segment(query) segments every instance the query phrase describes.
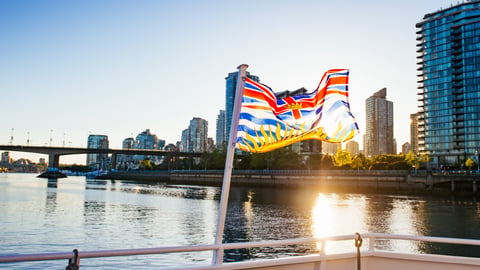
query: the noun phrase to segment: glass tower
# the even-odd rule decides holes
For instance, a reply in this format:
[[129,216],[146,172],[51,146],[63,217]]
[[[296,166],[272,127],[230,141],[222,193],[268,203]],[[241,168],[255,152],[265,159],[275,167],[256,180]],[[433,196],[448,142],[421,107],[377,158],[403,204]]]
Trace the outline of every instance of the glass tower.
[[[225,78],[226,82],[226,90],[225,113],[225,119],[226,123],[225,127],[225,141],[228,143],[230,132],[231,123],[233,114],[233,109],[235,97],[237,81],[238,79],[238,71],[236,72],[229,73],[227,77]],[[256,82],[259,82],[259,77],[252,75],[248,72],[246,72],[247,77]],[[217,140],[217,144],[219,143]]]
[[429,154],[432,165],[438,167],[445,165],[461,165],[467,158],[476,156],[476,151],[480,151],[480,1],[468,1],[463,3],[425,15],[422,21],[416,24],[417,30],[418,97],[419,105],[418,120],[419,152]]
[[371,95],[366,101],[366,117],[367,115],[366,124],[366,148],[364,149],[367,156],[373,156],[383,154],[395,154],[396,151],[395,146],[395,142],[393,134],[394,121],[393,114],[393,102],[386,100],[387,88],[383,88]]
[[[101,169],[105,169],[108,162],[108,154],[104,153],[100,153],[102,154],[87,154],[87,156],[86,165],[93,169],[97,170]],[[108,136],[104,135],[89,135],[88,138],[87,144],[87,148],[96,149],[108,149],[109,145]]]

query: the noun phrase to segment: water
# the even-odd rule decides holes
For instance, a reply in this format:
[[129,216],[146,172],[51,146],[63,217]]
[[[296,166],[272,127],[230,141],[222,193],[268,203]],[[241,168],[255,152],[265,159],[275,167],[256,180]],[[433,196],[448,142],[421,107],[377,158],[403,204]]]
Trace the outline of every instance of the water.
[[[31,174],[0,174],[0,255],[51,252],[69,252],[74,249],[87,250],[142,248],[166,246],[210,244],[214,242],[220,191],[218,187],[178,186],[169,186],[163,183],[142,183],[127,181],[109,181],[88,180],[83,177],[71,177],[54,181],[38,178]],[[480,206],[475,197],[443,197],[367,194],[346,194],[326,193],[313,189],[235,188],[231,188],[224,238],[226,242],[237,242],[312,237],[371,232],[480,239]],[[212,252],[92,259],[82,259],[81,264],[82,269],[148,269],[185,264],[209,264],[212,257]],[[478,248],[419,243],[399,240],[380,242],[377,247],[389,250],[418,253],[430,252],[456,255],[479,256],[480,252]],[[230,250],[225,252],[225,261],[231,261],[299,255],[319,252],[315,244],[294,247],[260,248],[245,250]],[[8,264],[0,264],[1,269],[65,269],[67,260]],[[331,244],[326,246],[327,254],[342,251],[354,251],[353,241]]]

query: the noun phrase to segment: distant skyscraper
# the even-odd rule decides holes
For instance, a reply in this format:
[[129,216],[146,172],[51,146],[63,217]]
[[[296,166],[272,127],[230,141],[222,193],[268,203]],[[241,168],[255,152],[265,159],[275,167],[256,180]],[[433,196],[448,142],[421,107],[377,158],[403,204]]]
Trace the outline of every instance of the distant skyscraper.
[[[128,155],[121,154],[117,155],[117,163],[119,163],[122,168],[126,169],[130,169],[132,166],[133,165],[132,162],[134,162],[134,156],[132,155]],[[122,149],[134,149],[134,147],[135,139],[132,137],[128,137],[130,138],[125,138],[122,143]]]
[[2,152],[1,157],[1,162],[7,164],[11,162],[11,158],[10,157],[9,152]]
[[[225,141],[229,141],[230,130],[233,113],[233,109],[236,90],[236,88],[238,77],[238,71],[236,72],[229,73],[227,77],[225,78],[226,82],[226,90],[225,113],[225,119],[226,123],[225,134]],[[248,77],[254,81],[258,82],[260,81],[258,76],[250,75],[250,73],[246,72],[247,77]]]
[[339,148],[341,148],[341,144],[340,143],[336,143],[322,142],[322,151],[323,153],[332,154],[336,154]]
[[[93,169],[99,170],[100,169],[106,169],[107,163],[109,162],[108,158],[108,154],[102,154],[104,153],[100,154],[87,154],[87,156],[86,165]],[[108,136],[104,135],[89,135],[88,138],[87,144],[87,148],[96,149],[108,149],[109,145]]]
[[414,114],[410,114],[410,147],[413,152],[413,153],[417,154],[418,152],[418,145],[419,147],[418,141],[419,143],[418,136],[418,114],[416,113]]
[[184,151],[191,152],[195,152],[199,153],[207,151],[208,141],[208,122],[202,118],[194,117],[190,122],[188,129],[184,130],[182,133],[182,144],[184,144]]
[[180,151],[185,152],[189,151],[188,150],[189,140],[188,128],[182,131],[181,144]]
[[459,4],[425,15],[422,21],[416,24],[417,30],[418,87],[419,117],[418,122],[419,152],[428,154],[434,166],[463,164],[467,158],[475,156],[475,152],[480,149],[480,1],[465,1]]
[[216,145],[217,149],[221,149],[225,148],[226,144],[226,115],[225,110],[220,110],[216,121]]
[[410,152],[411,148],[411,144],[407,142],[403,144],[402,147],[402,154],[408,154]]
[[372,156],[382,154],[395,154],[396,150],[395,143],[393,136],[393,102],[386,100],[386,88],[383,88],[375,93],[366,100],[366,140],[365,144],[366,148],[364,150],[367,156]]
[[[157,150],[158,148],[158,137],[154,134],[151,133],[150,129],[146,129],[146,130],[138,134],[135,139],[134,148],[137,149],[144,149]],[[135,158],[138,161],[142,160],[149,159],[155,162],[156,161],[160,160],[160,156],[152,156],[136,155]]]
[[358,142],[351,140],[347,142],[345,146],[346,146],[346,150],[351,153],[352,156],[355,156],[359,154],[359,146]]

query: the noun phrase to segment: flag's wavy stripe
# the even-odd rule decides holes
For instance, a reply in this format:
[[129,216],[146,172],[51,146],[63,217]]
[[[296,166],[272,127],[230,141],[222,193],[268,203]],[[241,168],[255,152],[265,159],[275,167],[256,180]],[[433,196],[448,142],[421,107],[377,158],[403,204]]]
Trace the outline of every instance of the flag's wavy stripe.
[[[240,117],[237,140],[237,147],[245,151],[258,152],[266,152],[289,144],[307,139],[318,139],[330,142],[342,142],[350,139],[358,133],[358,126],[350,110],[348,99],[348,70],[330,70],[324,74],[316,90],[312,93],[293,96],[282,99],[277,99],[273,91],[268,86],[252,81],[247,78]],[[301,104],[301,108],[294,109],[287,104]],[[298,119],[294,118],[293,110],[296,110],[295,114]],[[332,123],[337,125],[333,128]]]

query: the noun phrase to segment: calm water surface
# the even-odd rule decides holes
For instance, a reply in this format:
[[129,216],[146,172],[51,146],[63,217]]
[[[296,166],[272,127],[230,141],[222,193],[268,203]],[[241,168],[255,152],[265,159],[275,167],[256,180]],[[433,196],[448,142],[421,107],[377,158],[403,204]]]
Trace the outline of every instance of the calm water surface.
[[[220,187],[172,186],[161,183],[141,183],[130,181],[110,181],[88,180],[83,177],[71,177],[54,181],[38,178],[31,174],[0,174],[0,255],[49,252],[69,252],[76,248],[81,251],[107,249],[144,248],[177,245],[192,245],[213,244],[220,194]],[[364,194],[327,193],[311,189],[231,188],[224,239],[225,242],[236,242],[323,236],[372,232],[480,239],[480,206],[475,197],[444,197]],[[186,264],[210,264],[212,252],[193,253],[80,260],[82,269],[153,269],[159,267]],[[459,255],[480,256],[480,250],[470,247],[419,243],[404,241],[390,241],[377,244],[384,249],[418,253],[429,252]],[[264,248],[226,251],[225,261],[289,256],[319,252],[315,244],[295,247]],[[0,264],[1,269],[64,269],[68,261],[47,261],[16,264]],[[327,254],[342,251],[354,251],[353,241],[327,245]]]

